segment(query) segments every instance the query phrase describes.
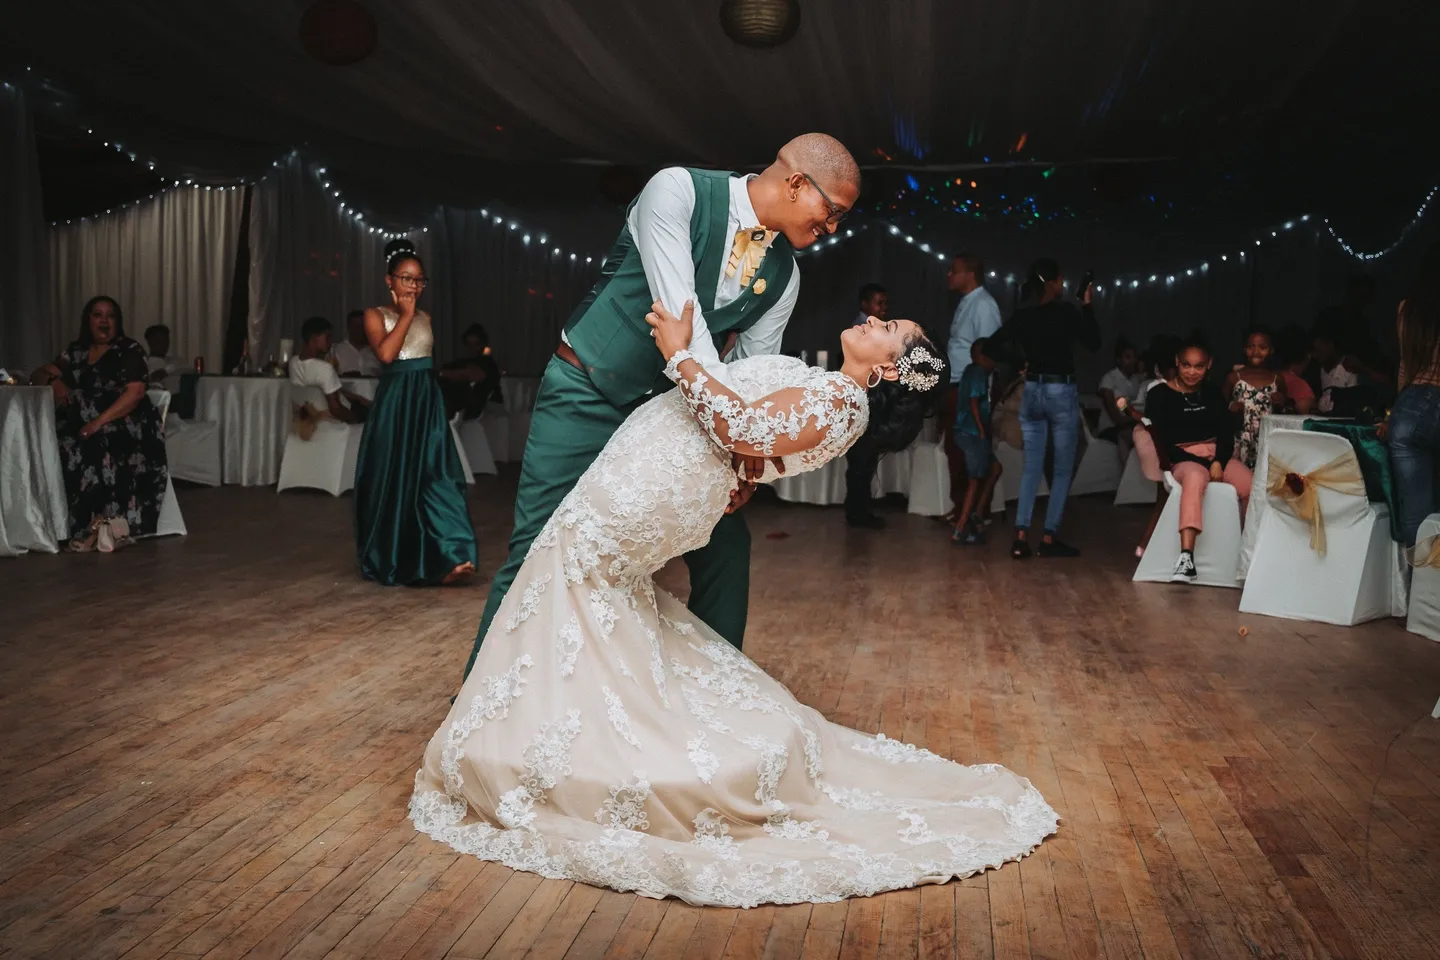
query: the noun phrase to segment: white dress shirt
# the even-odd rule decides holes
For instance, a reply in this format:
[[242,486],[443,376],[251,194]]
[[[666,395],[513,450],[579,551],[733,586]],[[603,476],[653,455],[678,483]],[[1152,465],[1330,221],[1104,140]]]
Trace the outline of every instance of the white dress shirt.
[[993,298],[983,286],[977,286],[974,290],[962,297],[953,316],[948,346],[951,384],[957,384],[971,361],[971,348],[976,340],[993,336],[1001,328],[1001,315],[998,306]]
[[179,364],[173,356],[163,356],[147,355],[146,360],[148,373],[152,375],[160,371],[164,370],[164,377],[174,376],[179,370]]
[[380,376],[381,364],[368,344],[362,348],[358,348],[347,341],[341,341],[332,345],[330,354],[336,361],[339,371],[346,373],[355,372],[362,376]]
[[291,384],[302,387],[315,387],[328,396],[342,389],[342,383],[338,374],[328,361],[320,359],[303,359],[297,355],[291,358],[288,365],[288,374]]
[[[652,298],[659,300],[678,317],[688,299],[695,301],[690,351],[706,372],[724,382],[724,367],[709,332],[695,287],[695,269],[689,228],[695,203],[694,181],[686,168],[674,167],[661,170],[650,179],[627,218],[627,225],[643,265]],[[729,359],[780,353],[784,330],[798,298],[799,270],[796,266],[787,285],[772,307],[738,337]],[[752,176],[730,178],[726,253],[738,229],[760,226],[747,190]],[[722,267],[714,300],[717,308],[737,300],[742,291],[739,273],[727,278]]]

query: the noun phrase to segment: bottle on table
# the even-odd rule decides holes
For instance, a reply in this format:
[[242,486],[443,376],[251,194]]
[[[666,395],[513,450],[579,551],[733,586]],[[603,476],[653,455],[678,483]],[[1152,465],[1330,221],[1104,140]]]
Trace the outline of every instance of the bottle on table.
[[248,347],[248,340],[242,345],[242,355],[233,372],[237,376],[249,376],[251,373],[251,362]]

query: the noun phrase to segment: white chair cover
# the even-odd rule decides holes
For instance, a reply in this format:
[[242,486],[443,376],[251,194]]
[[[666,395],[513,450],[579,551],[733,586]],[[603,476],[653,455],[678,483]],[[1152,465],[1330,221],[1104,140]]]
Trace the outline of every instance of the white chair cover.
[[1138,454],[1132,449],[1124,465],[1116,491],[1114,502],[1116,506],[1138,504],[1153,505],[1158,497],[1158,484],[1148,479],[1144,475]]
[[[291,431],[287,432],[277,485],[277,492],[296,487],[322,490],[337,496],[353,489],[357,457],[363,426],[322,419],[317,424],[313,436],[307,441]],[[326,409],[328,405],[323,392],[313,387],[301,387],[290,384],[290,398],[293,405],[307,404],[317,409]]]
[[[153,536],[187,535],[188,533],[176,496],[173,481],[173,469],[169,468],[169,438],[168,430],[166,434],[167,470],[167,486],[157,523],[157,528]],[[151,387],[146,393],[157,408],[162,424],[169,425],[168,411],[171,400],[170,391]],[[217,472],[218,470],[218,445],[217,447]]]
[[462,420],[458,413],[452,423],[452,430],[456,431],[462,456],[462,462],[467,466],[467,474],[473,484],[473,474],[497,475],[498,471],[491,450],[484,425],[479,419]]
[[1078,466],[1069,491],[1069,496],[1081,496],[1114,491],[1118,489],[1122,473],[1122,466],[1119,460],[1117,444],[1113,441],[1098,439],[1091,433],[1088,422],[1082,412],[1080,420],[1086,441],[1085,451]]
[[[1018,500],[1024,467],[1024,454],[1023,449],[1011,446],[1002,440],[996,439],[993,443],[994,455],[1001,466],[1003,472],[994,489],[991,508],[993,513],[1004,513],[1006,503]],[[1037,490],[1037,497],[1047,496],[1049,492],[1048,485],[1042,472]]]
[[[1197,539],[1194,555],[1200,585],[1233,588],[1241,587],[1237,574],[1241,536],[1241,521],[1238,495],[1233,485],[1212,481],[1207,487],[1202,507],[1204,529]],[[1134,582],[1170,582],[1180,550],[1179,522],[1180,488],[1168,470],[1163,478],[1170,493],[1154,532],[1133,577]]]
[[[1407,630],[1440,642],[1440,567],[1419,566],[1414,569],[1410,589]],[[1417,544],[1420,550],[1428,552],[1429,545],[1436,537],[1440,537],[1440,514],[1433,514],[1423,521],[1419,529]]]
[[[1285,618],[1351,625],[1392,615],[1403,616],[1405,605],[1402,550],[1390,538],[1388,508],[1383,504],[1371,504],[1363,493],[1356,495],[1316,486],[1327,548],[1323,554],[1312,548],[1310,526],[1295,517],[1281,499],[1273,498],[1263,513],[1240,605],[1240,611]],[[1351,444],[1340,436],[1277,428],[1268,437],[1268,454],[1297,473],[1306,474],[1334,460],[1348,457],[1358,476],[1359,470]],[[1269,496],[1265,490],[1256,487],[1251,496]]]
[[924,516],[943,516],[951,510],[951,488],[948,460],[941,442],[920,440],[911,449],[908,513]]

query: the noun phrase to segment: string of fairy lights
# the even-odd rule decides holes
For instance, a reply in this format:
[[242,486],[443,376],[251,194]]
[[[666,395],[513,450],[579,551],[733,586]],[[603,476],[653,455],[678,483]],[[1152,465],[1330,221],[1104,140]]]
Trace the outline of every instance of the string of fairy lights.
[[[157,158],[147,155],[120,139],[97,132],[93,126],[76,124],[75,135],[86,137],[115,152],[133,164],[142,164],[161,179],[161,183],[149,193],[82,216],[49,221],[51,227],[61,227],[121,214],[180,190],[211,192],[231,192],[268,181],[271,174],[291,162],[300,162],[310,171],[318,187],[335,206],[338,214],[366,232],[386,241],[428,233],[428,225],[399,228],[380,224],[344,193],[324,163],[307,162],[297,148],[270,162],[269,170],[259,175],[220,179],[191,176],[165,178],[160,171],[166,167]],[[544,232],[533,230],[515,219],[507,219],[498,215],[493,217],[493,225],[516,233],[523,245],[546,246],[551,240]],[[577,263],[594,264],[596,257],[554,246],[550,250],[551,257]],[[3,88],[9,90],[21,85],[4,80]],[[490,209],[484,208],[479,211],[484,218],[492,219]],[[48,86],[55,86],[47,78],[38,78]]]
[[[1314,215],[1307,214],[1275,225],[1234,250],[1221,253],[1214,257],[1163,271],[1122,271],[1105,280],[1096,280],[1095,292],[1134,290],[1149,286],[1171,286],[1185,279],[1209,274],[1215,261],[1226,264],[1246,264],[1256,250],[1313,221]],[[949,255],[892,222],[881,220],[850,227],[816,243],[802,255],[815,256],[873,227],[883,228],[887,235],[914,247],[920,253],[943,262],[949,260]],[[1439,184],[1430,189],[1410,220],[1390,244],[1376,251],[1361,251],[1346,241],[1327,218],[1322,220],[1328,235],[1347,254],[1361,261],[1374,261],[1393,253],[1409,237],[1424,218],[1440,190]],[[1012,271],[1005,276],[1006,283],[1015,283],[1016,277]],[[987,277],[997,279],[998,271],[990,270]]]
[[[1095,291],[1134,289],[1155,285],[1167,286],[1210,272],[1213,262],[1244,264],[1255,251],[1247,245],[1214,257],[1163,271],[1126,271],[1096,283]],[[51,221],[52,228],[123,212],[183,188],[206,192],[233,191],[268,180],[268,173],[258,176],[221,179],[174,177],[147,195],[106,208],[88,216]],[[428,226],[393,229],[371,221],[357,204],[347,199],[324,165],[309,164],[311,171],[342,217],[352,219],[360,229],[386,240],[428,233]],[[1327,235],[1350,257],[1369,263],[1389,255],[1403,245],[1428,212],[1440,191],[1439,183],[1428,191],[1409,221],[1390,244],[1375,251],[1360,250],[1345,239],[1328,218],[1321,219]],[[875,226],[883,227],[888,235],[915,247],[920,253],[946,262],[950,256],[891,221],[874,220],[850,226],[797,255],[813,257]],[[520,222],[481,208],[479,213],[495,227],[517,234],[523,245],[544,248],[551,242],[547,234],[523,226]],[[119,140],[96,134],[93,127],[83,126],[83,132],[132,162],[156,172],[160,164],[153,156],[142,159],[139,153]],[[1268,240],[1274,240],[1315,219],[1310,213],[1276,225],[1252,240],[1254,248],[1262,248]],[[554,246],[549,256],[592,265],[596,257]],[[294,149],[270,165],[278,170],[285,162],[301,160],[299,151]],[[1031,206],[1022,211],[1039,220],[1041,215],[1030,197],[1026,198]],[[16,84],[5,80],[3,87],[11,90]],[[1014,282],[1014,273],[1009,273],[1005,281]],[[995,280],[998,272],[990,270],[989,277]],[[42,82],[52,87],[50,80],[41,77]],[[27,74],[33,74],[32,67],[25,67]],[[954,182],[964,187],[963,178]],[[972,189],[978,184],[967,181]]]

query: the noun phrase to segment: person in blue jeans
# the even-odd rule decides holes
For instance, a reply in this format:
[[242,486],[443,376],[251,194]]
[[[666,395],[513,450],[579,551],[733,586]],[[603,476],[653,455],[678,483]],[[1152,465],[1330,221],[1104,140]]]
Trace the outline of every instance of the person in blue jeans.
[[995,359],[1020,358],[1027,366],[1020,416],[1024,448],[1024,464],[1011,555],[1017,561],[1032,557],[1030,536],[1034,503],[1043,473],[1046,445],[1054,434],[1053,480],[1041,540],[1035,550],[1043,557],[1078,557],[1079,550],[1059,540],[1056,535],[1061,522],[1073,473],[1080,430],[1080,416],[1075,378],[1074,351],[1077,344],[1093,352],[1101,347],[1100,331],[1091,306],[1091,286],[1087,281],[1080,293],[1080,306],[1064,300],[1064,282],[1058,262],[1048,258],[1037,260],[1031,265],[1028,283],[1041,290],[1038,302],[1020,309],[986,345],[985,352]]
[[1412,295],[1400,305],[1397,317],[1397,332],[1400,345],[1399,393],[1387,422],[1381,425],[1380,436],[1388,441],[1392,475],[1397,495],[1400,526],[1408,548],[1415,545],[1421,523],[1440,506],[1440,243],[1431,247],[1423,259],[1420,278]]
[[982,337],[973,342],[970,352],[971,360],[957,385],[957,413],[953,431],[954,440],[965,461],[967,478],[952,540],[967,545],[979,545],[985,542],[982,529],[996,482],[1002,473],[1002,467],[994,457],[991,442],[991,416],[990,397],[995,361],[983,353],[987,339]]

